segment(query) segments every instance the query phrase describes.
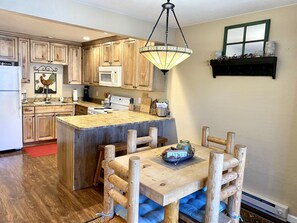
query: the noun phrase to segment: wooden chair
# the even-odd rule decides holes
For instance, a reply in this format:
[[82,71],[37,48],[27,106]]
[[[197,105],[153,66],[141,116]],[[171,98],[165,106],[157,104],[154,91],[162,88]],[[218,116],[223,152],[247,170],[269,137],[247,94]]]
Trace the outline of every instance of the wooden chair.
[[[147,208],[153,201],[145,197],[147,201],[144,201],[144,195],[140,199],[139,190],[140,166],[140,159],[136,156],[130,157],[129,162],[129,169],[123,166],[115,160],[115,145],[108,145],[105,147],[104,178],[104,213],[103,215],[104,223],[110,222],[111,223],[136,223],[141,220],[145,220],[145,222],[151,222],[150,220],[154,215],[158,214],[160,217],[159,221],[153,221],[156,222],[162,222],[164,219],[164,208],[158,204],[153,207],[151,206]],[[141,205],[144,205],[148,211],[141,215],[142,209]],[[114,207],[114,201],[119,204]],[[118,217],[113,213],[119,213]]]
[[[102,173],[102,163],[104,158],[104,154],[105,146],[107,145],[98,145],[97,147],[99,156],[98,157],[97,167],[96,170],[93,182],[94,187],[95,186],[99,183],[104,183],[104,179]],[[125,155],[127,152],[127,142],[119,142],[113,144],[115,147],[116,156],[123,155]],[[161,146],[165,146],[167,144],[168,140],[166,137],[161,136],[157,136],[157,147]]]
[[[186,222],[192,223],[195,222],[201,222],[210,223],[225,222],[238,223],[240,219],[240,212],[242,189],[247,147],[242,145],[236,145],[234,151],[234,158],[224,162],[224,153],[218,152],[218,151],[210,153],[209,170],[207,185],[208,188],[206,194],[200,191],[195,193],[191,196],[187,196],[187,200],[180,200],[180,219]],[[199,201],[203,202],[206,198],[206,206],[197,208]],[[224,204],[220,201],[227,199],[228,197],[228,205]],[[232,171],[230,172],[223,173],[223,170],[232,169]],[[227,216],[222,212],[225,206]],[[222,186],[228,184],[228,186],[224,187]]]
[[[235,137],[235,133],[233,132],[227,132],[227,136],[226,139],[224,139],[212,136],[209,135],[209,127],[205,126],[203,126],[202,131],[202,136],[201,145],[207,147],[215,149],[224,150],[224,152],[231,154],[233,154],[234,143]],[[219,144],[217,145],[212,145],[212,143],[215,144]]]
[[[158,143],[158,129],[155,127],[150,127],[149,130],[149,136],[137,137],[137,131],[135,130],[128,130],[127,143],[127,154],[135,153],[138,152],[154,148],[156,148]],[[146,145],[142,147],[137,146],[140,145]],[[148,143],[148,147],[147,145]]]

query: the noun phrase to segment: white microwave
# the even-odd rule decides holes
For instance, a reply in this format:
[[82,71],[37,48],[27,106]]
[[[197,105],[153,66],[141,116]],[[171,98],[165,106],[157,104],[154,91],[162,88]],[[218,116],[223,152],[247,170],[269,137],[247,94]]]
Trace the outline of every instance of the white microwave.
[[122,74],[122,67],[120,66],[99,66],[99,85],[102,86],[108,86],[117,87],[121,87],[122,83],[121,72]]

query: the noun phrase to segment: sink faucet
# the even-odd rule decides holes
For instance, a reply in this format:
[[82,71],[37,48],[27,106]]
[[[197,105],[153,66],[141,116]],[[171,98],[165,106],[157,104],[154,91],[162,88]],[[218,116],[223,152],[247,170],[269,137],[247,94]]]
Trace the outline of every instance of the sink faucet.
[[45,89],[46,94],[45,103],[50,103],[48,96],[48,89],[49,89],[47,85],[46,87],[46,91]]

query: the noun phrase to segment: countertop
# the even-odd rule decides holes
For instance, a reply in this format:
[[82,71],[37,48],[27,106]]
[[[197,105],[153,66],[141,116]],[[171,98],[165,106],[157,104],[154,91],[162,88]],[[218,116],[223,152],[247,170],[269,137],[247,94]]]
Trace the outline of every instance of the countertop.
[[103,105],[96,103],[92,102],[80,101],[75,103],[73,102],[64,102],[62,103],[58,101],[53,101],[53,102],[49,104],[45,104],[37,102],[37,104],[31,103],[23,103],[22,105],[23,107],[38,106],[58,106],[62,105],[60,106],[71,105],[76,105],[76,104],[86,107],[99,107]]
[[80,129],[80,130],[96,128],[101,127],[108,127],[122,125],[130,124],[132,123],[149,122],[169,120],[173,120],[175,118],[167,117],[160,117],[152,115],[145,113],[129,111],[114,111],[114,112],[106,114],[89,115],[79,116],[71,116],[57,117],[57,120],[76,129]]

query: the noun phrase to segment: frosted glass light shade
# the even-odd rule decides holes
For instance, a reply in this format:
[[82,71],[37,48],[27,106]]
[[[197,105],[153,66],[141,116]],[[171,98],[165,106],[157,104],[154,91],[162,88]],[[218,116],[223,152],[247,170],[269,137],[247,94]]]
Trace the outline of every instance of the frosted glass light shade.
[[188,48],[172,46],[148,46],[140,48],[139,52],[144,56],[157,67],[162,71],[165,73],[173,67],[180,63],[186,59],[192,54],[192,50]]

